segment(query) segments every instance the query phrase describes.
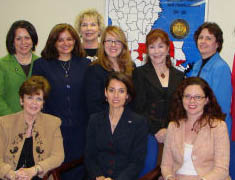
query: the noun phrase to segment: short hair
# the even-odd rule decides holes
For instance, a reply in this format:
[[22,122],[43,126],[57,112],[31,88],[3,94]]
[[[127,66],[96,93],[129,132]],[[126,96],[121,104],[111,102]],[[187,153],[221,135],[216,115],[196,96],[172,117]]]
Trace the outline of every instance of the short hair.
[[45,78],[42,76],[32,76],[24,82],[21,86],[19,90],[19,95],[23,100],[24,95],[33,95],[38,93],[38,91],[42,90],[43,94],[43,98],[46,99],[48,97],[50,89],[50,85],[46,78]]
[[209,33],[214,35],[216,39],[216,41],[218,44],[217,52],[220,52],[222,50],[223,42],[223,33],[221,29],[218,24],[211,22],[207,22],[203,23],[195,32],[194,35],[194,39],[196,43],[197,46],[197,42],[200,34],[203,29],[208,29]]
[[38,36],[35,27],[29,22],[25,20],[18,20],[20,21],[15,21],[11,26],[7,34],[6,41],[6,47],[9,54],[15,54],[16,52],[14,44],[15,35],[16,31],[18,28],[22,28],[26,29],[29,34],[31,38],[33,43],[32,50],[33,51],[35,51],[35,48],[38,42]]
[[213,126],[213,122],[217,119],[223,120],[225,119],[225,115],[222,111],[211,88],[209,87],[208,83],[204,80],[198,77],[190,77],[184,80],[183,80],[179,86],[176,90],[173,96],[170,108],[169,117],[170,121],[174,121],[179,127],[180,123],[180,121],[187,118],[187,113],[183,105],[183,98],[184,92],[187,87],[191,85],[199,85],[204,93],[206,98],[208,98],[208,102],[204,107],[203,113],[200,118],[196,121],[194,125],[197,123],[199,124],[201,128],[207,124],[212,128]]
[[133,62],[131,59],[131,57],[128,46],[128,43],[125,35],[121,28],[117,26],[110,26],[106,27],[102,35],[101,40],[100,46],[98,50],[98,59],[91,64],[100,64],[104,69],[108,71],[112,71],[112,63],[108,58],[107,54],[106,54],[104,45],[106,38],[107,34],[117,37],[118,40],[120,40],[123,46],[123,48],[118,58],[117,62],[121,71],[122,72],[126,74],[131,76],[134,67]]
[[71,53],[76,56],[83,57],[84,57],[84,51],[81,45],[81,42],[79,37],[76,31],[70,24],[62,23],[63,24],[58,24],[53,27],[51,31],[47,40],[46,45],[42,51],[41,54],[42,57],[47,60],[53,60],[58,59],[59,55],[59,53],[55,45],[61,33],[67,31],[71,34],[72,37],[75,41],[74,48]]
[[133,100],[136,94],[134,88],[133,82],[130,76],[127,75],[121,72],[113,72],[111,73],[110,73],[106,81],[105,85],[105,89],[107,89],[112,79],[113,81],[114,79],[119,81],[123,83],[126,87],[127,88],[128,98],[126,103],[127,103],[131,102],[132,98]]
[[105,27],[104,22],[103,16],[95,9],[88,9],[84,11],[83,11],[76,17],[75,24],[75,28],[78,32],[79,34],[81,30],[81,25],[83,21],[83,20],[85,17],[94,18],[96,21],[97,19],[98,26],[101,33],[103,32]]
[[[170,40],[168,34],[164,31],[160,29],[153,29],[147,34],[146,39],[146,47],[147,51],[146,62],[150,62],[151,60],[151,59],[148,54],[148,47],[152,44],[159,39],[170,48]],[[168,54],[166,57],[166,64],[168,68],[170,68],[172,64],[171,63],[170,55]]]

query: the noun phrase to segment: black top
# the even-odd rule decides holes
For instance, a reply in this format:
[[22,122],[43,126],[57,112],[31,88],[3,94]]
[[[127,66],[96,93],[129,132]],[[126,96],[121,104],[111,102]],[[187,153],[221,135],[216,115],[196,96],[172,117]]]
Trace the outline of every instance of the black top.
[[109,110],[91,115],[87,132],[87,141],[85,153],[85,163],[90,179],[94,179],[99,176],[111,177],[112,179],[119,180],[134,180],[138,179],[138,175],[144,166],[145,158],[147,147],[147,140],[148,132],[146,119],[130,110],[129,108],[125,107],[124,111],[113,133],[112,134],[111,127],[109,117]]
[[26,65],[22,65],[20,64],[23,70],[26,75],[27,76],[28,76],[30,69],[31,64]]
[[97,54],[98,48],[96,49],[85,49],[86,54],[86,58],[90,60],[91,62],[97,59]]
[[89,56],[93,57],[97,55],[98,48],[94,49],[85,49],[86,55]]
[[161,83],[157,75],[151,62],[136,69],[133,74],[133,79],[136,92],[136,96],[133,102],[133,106],[135,111],[140,114],[145,116],[148,120],[149,125],[150,129],[150,133],[155,134],[162,128],[167,128],[169,122],[168,117],[168,112],[170,107],[170,103],[172,95],[178,86],[180,82],[184,79],[184,73],[174,68],[173,67],[169,68],[169,77],[168,88],[162,87]]
[[[27,138],[26,138],[22,149],[20,157],[18,163],[16,170],[17,170],[23,167],[24,168],[29,168],[34,166],[35,164],[33,156],[33,138],[31,137]],[[35,177],[31,180],[39,180],[42,178],[36,177]]]

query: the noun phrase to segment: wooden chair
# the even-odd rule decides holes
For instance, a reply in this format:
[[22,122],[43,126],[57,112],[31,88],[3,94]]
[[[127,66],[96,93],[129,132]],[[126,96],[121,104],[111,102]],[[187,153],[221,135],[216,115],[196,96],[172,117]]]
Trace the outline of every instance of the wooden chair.
[[43,180],[48,180],[49,176],[51,176],[52,174],[53,179],[56,180],[61,180],[61,175],[62,173],[70,170],[76,167],[78,167],[82,165],[83,165],[84,159],[82,156],[80,159],[71,161],[72,162],[67,162],[62,164],[61,166],[50,171],[43,177]]

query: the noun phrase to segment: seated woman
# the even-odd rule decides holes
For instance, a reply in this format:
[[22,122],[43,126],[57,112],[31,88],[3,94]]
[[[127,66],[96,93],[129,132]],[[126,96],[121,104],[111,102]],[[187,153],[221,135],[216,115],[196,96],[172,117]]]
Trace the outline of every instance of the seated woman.
[[148,132],[146,120],[141,116],[138,115],[125,106],[133,98],[134,91],[132,82],[129,76],[119,72],[114,72],[109,75],[105,87],[105,95],[109,106],[109,110],[92,115],[90,119],[87,134],[87,142],[85,154],[85,162],[90,179],[103,180],[107,179],[124,180],[136,180],[144,164],[147,146],[147,136]]
[[63,161],[64,157],[63,142],[60,129],[61,120],[54,116],[42,113],[41,110],[43,106],[44,100],[48,95],[50,87],[48,81],[44,78],[40,76],[33,76],[24,82],[20,88],[19,92],[20,98],[20,103],[23,108],[23,111],[10,115],[0,117],[0,179],[8,179],[12,180],[17,179],[24,179],[28,180],[30,179],[37,180],[50,170],[59,166]]
[[165,142],[161,167],[162,173],[165,180],[226,180],[230,179],[229,174],[229,163],[230,149],[228,132],[226,124],[224,120],[226,116],[222,112],[210,87],[203,79],[196,77],[192,77],[183,81],[177,90],[173,97],[172,109],[170,112],[170,118],[172,121],[169,125]]

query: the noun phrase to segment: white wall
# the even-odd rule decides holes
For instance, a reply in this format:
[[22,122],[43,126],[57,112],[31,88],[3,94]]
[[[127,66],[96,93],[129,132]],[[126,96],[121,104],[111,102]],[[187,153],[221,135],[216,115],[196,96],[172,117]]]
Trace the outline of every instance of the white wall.
[[[66,22],[67,23],[74,24],[75,18],[79,12],[85,9],[90,8],[96,8],[101,14],[105,15],[105,0],[0,0],[0,57],[5,55],[7,52],[5,46],[5,40],[7,32],[9,28],[13,22],[20,19],[24,19],[29,21],[34,24],[37,30],[39,37],[39,43],[36,50],[36,54],[40,55],[40,53],[45,44],[46,40],[51,29],[55,24]],[[231,67],[233,62],[233,58],[235,51],[235,35],[234,31],[235,27],[235,15],[234,10],[235,4],[235,0],[209,0],[208,21],[212,21],[218,23],[221,27],[224,33],[224,44],[223,49],[221,53],[222,57],[226,60]]]

